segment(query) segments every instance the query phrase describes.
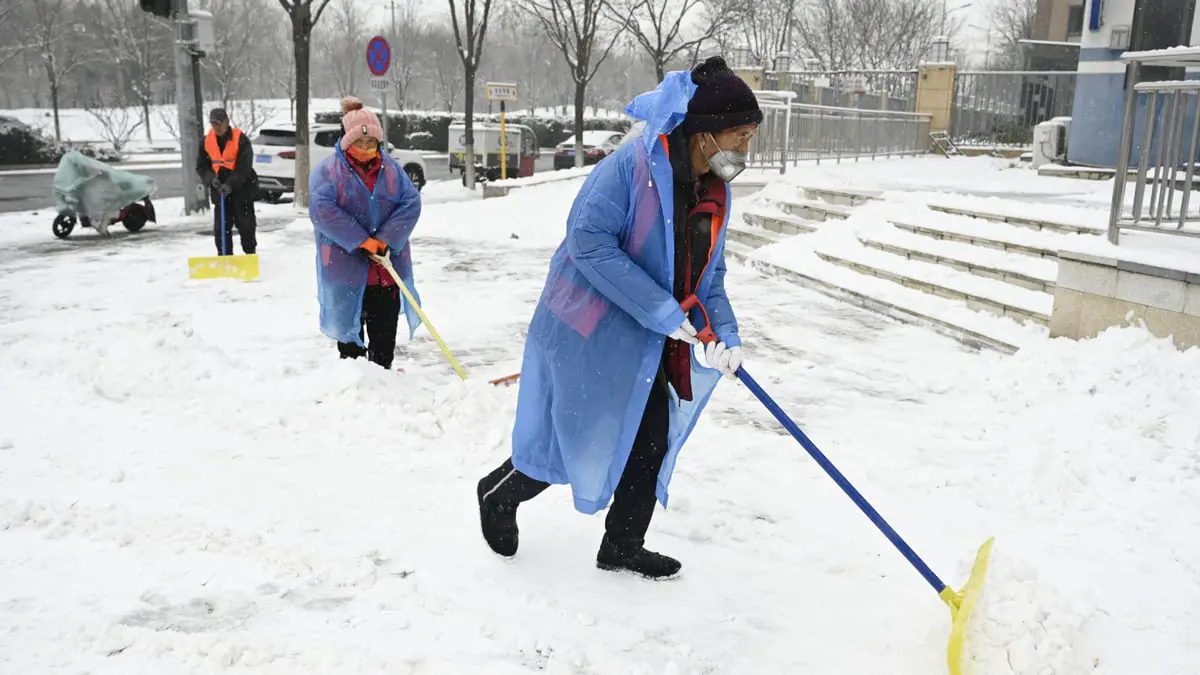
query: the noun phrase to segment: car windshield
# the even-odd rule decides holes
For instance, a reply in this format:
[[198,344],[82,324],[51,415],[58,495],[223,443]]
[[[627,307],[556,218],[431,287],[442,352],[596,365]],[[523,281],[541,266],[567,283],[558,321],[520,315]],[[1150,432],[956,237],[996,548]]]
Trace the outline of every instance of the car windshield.
[[279,130],[268,130],[261,131],[257,138],[253,141],[254,145],[263,146],[295,146],[295,134],[293,131]]

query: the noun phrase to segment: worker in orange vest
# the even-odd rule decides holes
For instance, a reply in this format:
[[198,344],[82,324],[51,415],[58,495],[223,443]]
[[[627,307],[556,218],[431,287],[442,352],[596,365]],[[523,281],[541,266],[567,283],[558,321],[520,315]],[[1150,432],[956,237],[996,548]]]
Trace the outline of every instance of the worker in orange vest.
[[[214,236],[218,255],[232,255],[232,229],[236,225],[244,254],[256,253],[256,220],[254,202],[258,187],[257,175],[253,169],[253,151],[251,141],[240,129],[231,127],[227,112],[221,108],[214,108],[209,115],[211,128],[204,139],[198,159],[197,170],[204,184],[208,186],[214,209]],[[222,214],[220,205],[223,197],[225,201],[225,233],[221,231]]]

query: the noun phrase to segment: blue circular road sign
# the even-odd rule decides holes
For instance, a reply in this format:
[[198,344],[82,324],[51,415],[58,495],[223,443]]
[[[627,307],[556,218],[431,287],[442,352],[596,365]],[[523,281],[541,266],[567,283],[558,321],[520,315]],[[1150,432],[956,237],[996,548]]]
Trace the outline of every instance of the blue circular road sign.
[[386,39],[381,36],[375,36],[369,42],[367,46],[366,61],[371,74],[378,77],[384,75],[390,66],[391,56],[390,46]]

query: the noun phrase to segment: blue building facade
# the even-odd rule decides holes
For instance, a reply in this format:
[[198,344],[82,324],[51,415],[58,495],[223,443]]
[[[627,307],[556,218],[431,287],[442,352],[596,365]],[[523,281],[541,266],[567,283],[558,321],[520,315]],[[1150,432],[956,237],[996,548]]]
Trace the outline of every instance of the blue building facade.
[[[1200,31],[1196,30],[1196,0],[1086,0],[1085,25],[1081,40],[1070,135],[1068,142],[1068,161],[1093,166],[1114,167],[1117,162],[1126,93],[1126,64],[1119,59],[1125,51],[1142,51],[1196,43],[1192,36],[1200,37]],[[1167,80],[1200,79],[1200,73],[1182,69],[1156,69],[1143,72],[1142,80]],[[1145,106],[1143,101],[1139,106],[1132,153],[1137,155]]]

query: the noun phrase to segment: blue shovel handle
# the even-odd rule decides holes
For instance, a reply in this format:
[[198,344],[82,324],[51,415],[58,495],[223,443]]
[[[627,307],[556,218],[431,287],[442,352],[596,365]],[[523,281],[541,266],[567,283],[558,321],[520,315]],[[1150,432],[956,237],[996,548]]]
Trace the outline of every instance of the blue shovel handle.
[[220,224],[222,236],[222,255],[229,255],[228,234],[226,224],[226,197],[222,192],[221,197],[221,209]]
[[736,375],[743,383],[804,448],[808,453],[851,499],[940,595],[946,586],[916,553],[854,487],[844,476],[750,375],[744,368],[739,368]]
[[[779,406],[743,368],[739,367],[736,375],[809,454],[917,570],[940,596],[947,587],[916,553],[854,487]],[[681,308],[686,312],[696,308],[702,313],[705,326],[696,336],[705,344],[717,341],[706,309],[695,294],[688,296],[681,304]]]

